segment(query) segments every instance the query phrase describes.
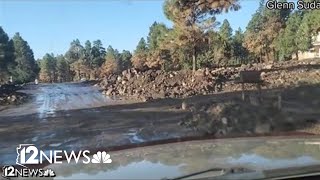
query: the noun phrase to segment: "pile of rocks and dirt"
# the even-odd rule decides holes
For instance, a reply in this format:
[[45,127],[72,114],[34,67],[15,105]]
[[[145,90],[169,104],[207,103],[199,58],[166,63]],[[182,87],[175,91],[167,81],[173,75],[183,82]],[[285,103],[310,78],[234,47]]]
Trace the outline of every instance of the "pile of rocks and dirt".
[[14,105],[20,104],[26,101],[27,100],[27,96],[25,93],[17,92],[17,90],[21,89],[21,87],[20,85],[6,84],[2,84],[4,85],[0,85],[0,105],[5,105],[16,104]]
[[[274,128],[274,121],[281,120],[284,120],[280,117],[283,117],[282,113],[275,108],[271,106],[267,107],[259,108],[253,105],[236,101],[231,101],[223,102],[218,103],[212,102],[204,104],[197,104],[195,107],[191,108],[192,114],[191,114],[179,123],[179,125],[194,129],[196,131],[206,134],[213,134],[216,136],[222,136],[236,134],[244,134],[248,135],[262,133],[270,133]],[[268,114],[272,112],[272,118]],[[255,111],[255,113],[248,113],[251,111]],[[268,111],[264,110],[268,107]]]
[[150,70],[143,72],[138,72],[134,69],[128,69],[130,70],[123,71],[121,75],[111,75],[102,81],[100,85],[105,89],[106,89],[103,93],[108,96],[119,96],[143,100],[163,98],[169,97],[173,98],[180,97],[186,97],[199,94],[206,94],[214,92],[215,90],[212,80],[213,76],[209,70],[202,71],[198,71],[194,77],[190,71],[183,71],[167,72],[159,70]]
[[189,103],[183,102],[181,108],[187,111],[191,112],[186,118],[180,121],[179,125],[190,128],[192,128],[196,131],[206,134],[214,134],[215,136],[236,135],[250,135],[276,133],[286,132],[290,131],[295,132],[305,132],[315,134],[320,134],[320,110],[320,100],[314,97],[320,97],[320,86],[319,85],[309,85],[292,88],[281,91],[272,91],[264,92],[261,98],[259,98],[254,94],[249,94],[248,98],[244,101],[239,97],[226,98],[223,100],[213,100],[197,103]]
[[[249,70],[256,70],[261,71],[262,79],[266,82],[264,88],[282,88],[304,84],[312,84],[320,82],[320,59],[311,59],[313,60],[297,61],[289,61],[271,64],[261,63],[248,64],[236,67],[226,67],[211,69],[206,68],[197,70],[194,74],[190,70],[186,70],[166,72],[161,70],[149,70],[142,72],[140,72],[135,69],[129,69],[124,71],[120,74],[112,74],[102,80],[98,85],[104,89],[103,94],[107,96],[134,99],[139,99],[145,101],[152,99],[166,98],[168,97],[172,98],[189,97],[195,95],[202,95],[211,94],[219,91],[217,84],[217,82],[223,82],[223,91],[234,91],[242,89],[240,84],[236,84],[234,80],[238,77],[240,71]],[[252,85],[246,85],[246,89],[251,89],[256,88]]]

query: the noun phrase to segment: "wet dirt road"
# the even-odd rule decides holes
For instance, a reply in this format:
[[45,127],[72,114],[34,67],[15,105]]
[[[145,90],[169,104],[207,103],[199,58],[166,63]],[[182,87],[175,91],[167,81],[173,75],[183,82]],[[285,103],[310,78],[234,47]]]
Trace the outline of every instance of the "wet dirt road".
[[148,104],[142,103],[132,103],[128,104],[118,101],[114,101],[103,96],[96,87],[87,84],[77,83],[68,83],[66,84],[49,84],[28,86],[23,92],[31,94],[32,99],[27,103],[17,107],[10,107],[1,111],[0,112],[0,165],[11,164],[15,164],[16,153],[15,149],[20,144],[34,144],[40,149],[45,151],[57,149],[62,150],[72,150],[91,149],[107,147],[118,145],[123,145],[167,138],[194,135],[191,130],[185,129],[178,125],[179,120],[186,115],[182,112],[169,110],[164,107],[154,109],[150,108]]
[[100,93],[98,88],[93,87],[87,84],[77,83],[62,83],[60,84],[51,84],[31,85],[27,86],[22,92],[30,94],[32,98],[30,102],[17,107],[10,107],[0,113],[0,116],[16,116],[37,113],[41,119],[48,117],[54,117],[56,112],[62,110],[67,110],[89,108],[98,107],[110,104],[112,101],[108,98],[104,96]]

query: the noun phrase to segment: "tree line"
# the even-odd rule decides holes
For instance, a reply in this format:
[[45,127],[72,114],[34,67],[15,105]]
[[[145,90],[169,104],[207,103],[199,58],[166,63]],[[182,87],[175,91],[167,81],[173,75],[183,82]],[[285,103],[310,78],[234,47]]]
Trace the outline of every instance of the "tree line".
[[83,47],[78,39],[76,39],[70,43],[70,46],[67,52],[63,55],[54,56],[53,54],[46,54],[39,62],[40,69],[39,77],[41,81],[48,82],[62,82],[80,80],[84,78],[87,79],[94,79],[105,76],[107,74],[120,72],[121,70],[131,68],[131,55],[130,51],[124,50],[120,53],[117,49],[115,49],[110,45],[106,50],[103,46],[101,40],[96,40],[91,43],[88,39]]
[[90,79],[100,78],[113,73],[118,73],[132,67],[142,71],[149,69],[176,70],[185,69],[191,69],[195,70],[199,68],[235,65],[257,62],[270,62],[290,60],[294,54],[298,57],[298,51],[306,51],[312,47],[312,39],[320,29],[320,11],[294,10],[270,10],[266,8],[264,0],[260,0],[260,4],[244,31],[241,29],[233,30],[229,22],[225,20],[221,23],[216,20],[217,15],[231,11],[237,11],[240,7],[239,0],[225,0],[221,1],[211,0],[166,0],[163,5],[163,10],[166,17],[173,22],[173,27],[168,27],[163,23],[155,22],[150,26],[147,38],[141,38],[133,52],[125,50],[121,52],[111,46],[104,48],[101,40],[87,41],[82,45],[78,39],[72,41],[68,50],[62,55],[47,54],[41,59],[34,61],[33,53],[28,44],[18,33],[11,40],[1,28],[0,35],[0,78],[10,75],[16,76],[19,81],[30,81],[38,75],[41,81],[48,82],[61,82],[79,80],[83,78]]
[[10,75],[14,81],[22,83],[23,82],[28,82],[36,78],[39,71],[39,67],[34,58],[33,52],[27,42],[21,37],[19,33],[17,33],[10,39],[4,31],[2,27],[0,27],[0,83],[7,83],[10,79]]

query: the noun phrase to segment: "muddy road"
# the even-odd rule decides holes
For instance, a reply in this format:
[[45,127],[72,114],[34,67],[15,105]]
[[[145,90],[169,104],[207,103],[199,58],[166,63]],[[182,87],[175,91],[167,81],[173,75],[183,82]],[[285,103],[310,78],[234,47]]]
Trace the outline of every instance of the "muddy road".
[[57,149],[68,150],[92,149],[134,143],[138,143],[146,141],[164,139],[175,137],[194,135],[193,131],[182,127],[178,125],[179,120],[185,116],[185,113],[180,110],[172,110],[172,105],[164,106],[152,106],[142,103],[125,102],[112,100],[102,95],[99,89],[90,85],[81,83],[65,83],[61,84],[53,84],[31,85],[26,87],[23,92],[31,95],[31,99],[28,103],[18,106],[11,106],[3,108],[0,112],[0,165],[9,164],[15,164],[16,153],[15,148],[20,144],[34,144],[39,148],[43,150]]
[[31,95],[31,100],[27,103],[17,107],[18,106],[5,107],[9,109],[1,110],[0,116],[17,116],[30,114],[37,113],[41,119],[48,117],[54,117],[56,112],[62,110],[67,110],[88,108],[104,106],[113,102],[106,97],[101,95],[99,89],[86,84],[76,83],[63,83],[59,84],[50,84],[34,85],[30,85],[20,91]]
[[[29,102],[19,106],[0,107],[0,165],[15,164],[16,154],[16,147],[20,144],[34,144],[43,151],[52,150],[60,150],[75,151],[88,149],[92,150],[103,149],[118,146],[125,146],[151,142],[159,140],[170,141],[176,139],[205,138],[208,134],[215,138],[274,135],[320,135],[319,102],[315,97],[319,97],[320,93],[319,85],[313,85],[284,89],[266,89],[262,91],[262,103],[257,110],[257,91],[246,91],[246,101],[241,101],[241,91],[215,93],[208,95],[194,96],[187,98],[167,98],[141,102],[114,100],[104,97],[98,88],[88,84],[80,83],[65,83],[63,84],[52,84],[28,85],[22,92],[30,94],[31,98]],[[279,90],[282,95],[282,110],[277,109]],[[182,109],[182,102],[187,103],[187,108]]]

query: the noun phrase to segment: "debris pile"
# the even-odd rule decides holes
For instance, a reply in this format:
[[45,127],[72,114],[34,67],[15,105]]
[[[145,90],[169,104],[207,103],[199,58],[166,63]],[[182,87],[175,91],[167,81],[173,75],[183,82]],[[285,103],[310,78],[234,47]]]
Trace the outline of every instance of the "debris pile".
[[18,92],[16,91],[20,89],[20,86],[13,85],[9,84],[3,84],[5,85],[0,85],[0,105],[18,104],[19,104],[25,101],[27,97],[27,95],[23,93]]
[[[118,97],[132,99],[139,99],[143,101],[147,101],[152,99],[167,98],[180,98],[189,97],[195,95],[205,95],[215,93],[219,91],[218,84],[223,83],[222,91],[236,91],[241,89],[241,85],[234,82],[234,81],[238,76],[240,71],[249,70],[257,70],[262,72],[261,75],[265,83],[264,89],[279,88],[283,88],[291,86],[298,86],[302,84],[312,83],[310,84],[320,83],[320,60],[310,60],[308,61],[289,61],[271,64],[259,63],[249,64],[236,67],[225,67],[213,69],[199,69],[194,73],[190,70],[186,70],[166,72],[161,70],[149,70],[142,72],[140,72],[135,69],[129,69],[124,71],[120,74],[113,74],[103,79],[99,84],[104,90],[103,94],[107,96]],[[246,85],[246,89],[251,89],[255,88],[254,85]]]

